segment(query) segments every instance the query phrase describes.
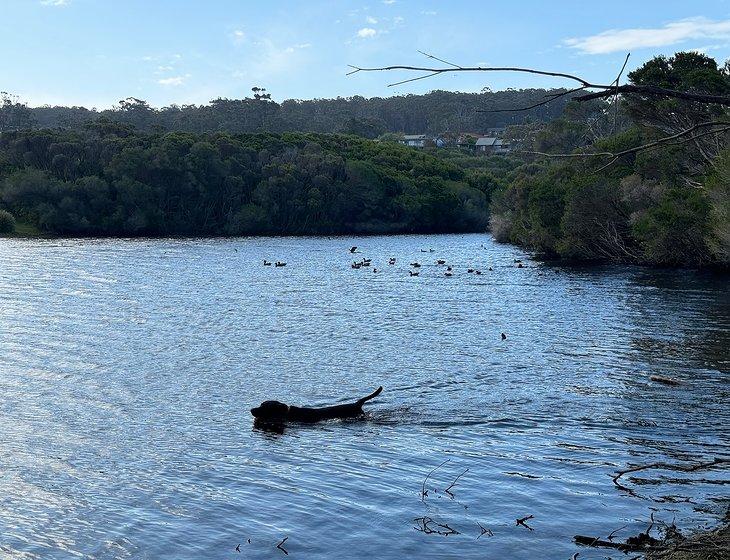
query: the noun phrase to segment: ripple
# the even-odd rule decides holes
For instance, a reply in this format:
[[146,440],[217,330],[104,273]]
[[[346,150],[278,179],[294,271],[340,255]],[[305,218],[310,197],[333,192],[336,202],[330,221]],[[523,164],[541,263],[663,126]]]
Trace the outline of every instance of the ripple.
[[[630,463],[687,461],[728,454],[730,311],[726,278],[690,271],[656,271],[629,267],[553,268],[534,262],[520,249],[493,243],[486,235],[309,239],[305,238],[186,240],[0,240],[0,496],[0,556],[12,558],[197,558],[233,556],[237,543],[250,557],[270,557],[284,535],[291,555],[322,559],[346,548],[349,557],[502,558],[571,557],[574,532],[599,534],[627,524],[626,533],[643,531],[649,515],[690,528],[707,522],[707,511],[721,517],[727,475],[637,477],[638,497],[621,493],[611,482],[611,474]],[[295,404],[339,403],[366,394],[381,384],[386,388],[361,421],[328,422],[317,426],[290,426],[280,434],[252,429],[249,406],[273,397]],[[413,519],[425,514],[446,521],[462,533],[445,539],[413,531]],[[355,243],[372,257],[380,273],[350,269],[347,249]],[[514,518],[534,514],[536,532],[515,531]],[[649,382],[652,373],[681,379],[680,389]],[[455,266],[456,276],[446,279],[434,260],[443,257]],[[419,496],[426,474],[449,458],[429,479],[429,498]],[[406,274],[413,259],[425,263],[417,279]],[[495,536],[477,541],[479,522],[493,529]],[[285,269],[263,268],[262,259],[288,261]],[[444,491],[465,469],[450,498]],[[480,277],[466,273],[468,265],[486,270]],[[515,257],[529,265],[517,270]]]

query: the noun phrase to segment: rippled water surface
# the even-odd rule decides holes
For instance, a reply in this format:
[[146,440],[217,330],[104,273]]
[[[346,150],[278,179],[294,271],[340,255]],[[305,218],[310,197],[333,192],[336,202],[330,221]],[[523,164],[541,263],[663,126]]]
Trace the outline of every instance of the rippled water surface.
[[[621,480],[629,491],[615,487],[610,476],[627,465],[729,458],[730,298],[728,278],[707,273],[617,267],[561,268],[540,264],[514,248],[494,244],[487,235],[317,239],[149,240],[0,240],[0,558],[284,558],[279,541],[292,558],[526,558],[605,558],[607,554],[574,546],[573,534],[604,536],[623,525],[619,538],[643,531],[650,516],[688,528],[717,522],[727,510],[728,469],[684,473],[649,470]],[[282,433],[254,429],[248,408],[268,398],[295,404],[332,404],[362,397],[380,385],[386,387],[362,420],[289,427]],[[447,537],[416,530],[424,516],[460,532]],[[350,245],[357,245],[379,270],[350,268]],[[648,381],[653,373],[681,380],[677,388]],[[447,278],[434,259],[443,258],[454,266],[454,277]],[[422,261],[420,277],[408,276],[408,262]],[[262,267],[262,259],[288,261],[284,268]],[[446,461],[426,482],[427,496],[420,496],[425,475]],[[514,522],[531,514],[530,531]],[[466,272],[469,266],[485,271],[481,276]],[[443,492],[462,473],[450,493]]]

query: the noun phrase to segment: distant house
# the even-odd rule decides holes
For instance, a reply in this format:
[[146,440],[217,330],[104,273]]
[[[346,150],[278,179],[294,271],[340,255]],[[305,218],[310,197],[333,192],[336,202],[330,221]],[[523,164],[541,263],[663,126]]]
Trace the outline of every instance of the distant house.
[[400,143],[407,146],[421,148],[425,147],[428,140],[427,136],[423,134],[419,135],[404,135]]
[[456,143],[458,146],[466,148],[474,148],[474,144],[477,138],[479,138],[481,135],[477,133],[470,133],[466,132],[468,133],[463,133],[459,134]]
[[441,137],[435,136],[430,136],[423,134],[418,135],[404,135],[400,143],[407,146],[419,148],[430,147],[442,147],[445,145],[445,141]]
[[494,150],[494,154],[499,155],[503,155],[508,154],[512,151],[511,144],[507,140],[499,139],[495,145]]
[[511,148],[509,142],[504,141],[503,139],[492,136],[488,137],[484,137],[478,138],[475,144],[475,149],[477,153],[488,155],[503,155],[511,152]]

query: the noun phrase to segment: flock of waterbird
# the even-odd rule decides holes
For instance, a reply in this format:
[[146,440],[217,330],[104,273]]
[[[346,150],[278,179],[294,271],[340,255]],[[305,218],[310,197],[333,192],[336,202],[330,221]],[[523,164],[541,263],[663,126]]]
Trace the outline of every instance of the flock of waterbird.
[[[363,257],[359,261],[356,260],[351,263],[351,269],[358,269],[367,268],[371,269],[374,274],[380,272],[376,267],[372,266],[372,259]],[[433,263],[438,267],[442,267],[445,277],[452,277],[455,271],[453,266],[447,263],[446,259],[438,258]],[[419,261],[410,262],[409,276],[414,277],[419,276],[420,269],[423,265]],[[483,275],[482,270],[472,267],[468,267],[466,273],[478,275]],[[518,268],[525,268],[521,259],[514,259],[514,262]],[[387,265],[392,266],[396,264],[396,258],[390,257]],[[349,251],[352,254],[358,253],[358,246],[352,246]],[[421,249],[421,253],[433,253],[435,249]],[[487,270],[494,271],[490,265]]]
[[[351,263],[351,269],[359,269],[366,268],[372,270],[373,273],[379,273],[378,267],[372,266],[372,259],[363,257],[358,261],[356,260]],[[444,267],[444,277],[451,277],[455,274],[453,266],[447,263],[446,259],[435,259],[435,265],[439,267]],[[422,263],[415,261],[410,263],[409,276],[414,277],[419,276]],[[263,266],[285,267],[287,262],[278,261],[274,262],[263,259]],[[469,267],[467,273],[478,275],[484,274],[480,269]],[[395,266],[397,261],[395,257],[388,258],[388,266]],[[521,259],[514,259],[517,268],[525,268]],[[357,246],[352,246],[349,250],[349,254],[354,254],[359,253]],[[431,248],[429,249],[421,249],[421,253],[432,253],[436,251]],[[489,265],[488,270],[493,272],[493,268]]]
[[[373,273],[378,273],[379,269],[372,265],[372,259],[363,257],[361,259],[352,261],[351,268],[356,270],[363,269],[372,270]],[[454,267],[450,264],[448,264],[446,259],[439,258],[434,261],[435,266],[442,270],[445,277],[452,277],[454,274]],[[410,262],[409,276],[414,277],[418,277],[423,264],[417,261]],[[263,266],[285,267],[288,263],[281,261],[274,262],[263,259]],[[467,273],[472,274],[479,275],[483,274],[482,270],[472,267],[467,267]],[[517,268],[525,268],[521,259],[512,259]],[[396,265],[397,261],[396,257],[388,257],[388,266],[392,266]],[[357,246],[352,246],[349,250],[350,255],[360,253]],[[434,253],[435,249],[421,249],[421,253]],[[504,341],[507,337],[505,333],[501,333],[501,339]],[[487,271],[493,271],[493,267],[489,266]],[[537,274],[542,276],[542,271]]]

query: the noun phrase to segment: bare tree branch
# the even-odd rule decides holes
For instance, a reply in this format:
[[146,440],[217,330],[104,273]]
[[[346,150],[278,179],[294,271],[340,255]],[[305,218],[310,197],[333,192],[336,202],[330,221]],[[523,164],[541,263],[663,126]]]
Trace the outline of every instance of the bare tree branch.
[[447,61],[437,57],[433,55],[420,50],[418,50],[418,52],[429,58],[439,61],[454,67],[457,68],[462,68],[462,67],[456,64]]
[[[604,99],[617,95],[632,94],[679,99],[707,104],[715,104],[723,106],[730,106],[730,96],[714,95],[689,91],[681,91],[650,85],[642,85],[630,84],[620,85],[618,81],[628,61],[628,55],[625,64],[616,80],[610,84],[596,84],[578,76],[562,72],[553,72],[521,67],[461,67],[449,62],[441,61],[451,66],[442,68],[434,67],[395,65],[380,67],[363,67],[348,65],[352,70],[346,74],[351,75],[359,72],[404,71],[419,72],[424,74],[416,78],[392,83],[389,87],[442,74],[458,72],[508,72],[525,73],[550,77],[562,78],[576,82],[584,89],[598,90],[573,98],[577,101],[588,101],[594,99]],[[430,58],[441,60],[434,56],[422,53]]]
[[[434,75],[455,72],[517,72],[534,74],[553,77],[562,77],[579,83],[587,88],[596,87],[611,87],[609,86],[596,86],[579,77],[565,73],[544,71],[526,68],[514,67],[463,67],[441,68],[410,66],[400,65],[369,68],[347,65],[354,69],[345,75],[351,75],[360,72],[391,71],[396,70],[403,70],[430,73]],[[391,87],[396,84],[388,84]]]
[[550,98],[527,107],[511,109],[480,110],[475,111],[478,113],[487,113],[510,112],[520,112],[530,110],[541,106],[546,105],[559,98],[576,92],[586,90],[585,85],[580,87],[576,88],[559,93],[545,95]]
[[[656,147],[668,145],[677,145],[693,141],[704,136],[719,134],[730,131],[730,121],[707,121],[709,122],[699,123],[679,132],[642,145],[617,152],[581,152],[565,154],[553,154],[535,151],[527,151],[523,153],[551,158],[576,158],[609,157],[614,159],[608,165],[603,167],[599,171],[604,169],[614,163],[620,158],[624,156],[652,149]],[[695,135],[690,135],[697,130],[707,128],[714,128],[711,130],[702,132]],[[679,140],[676,143],[672,140]]]

